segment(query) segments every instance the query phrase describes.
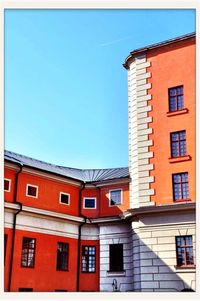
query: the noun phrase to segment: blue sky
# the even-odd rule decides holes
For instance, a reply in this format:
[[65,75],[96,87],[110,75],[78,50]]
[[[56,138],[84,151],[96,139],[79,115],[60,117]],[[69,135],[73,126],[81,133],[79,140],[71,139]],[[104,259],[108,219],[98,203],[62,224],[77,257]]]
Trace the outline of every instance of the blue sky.
[[128,143],[127,72],[122,65],[125,59],[133,49],[195,31],[195,10],[150,10],[144,9],[142,10],[5,10],[5,17],[5,149],[20,153],[35,158],[56,164],[80,168],[100,168],[128,166]]

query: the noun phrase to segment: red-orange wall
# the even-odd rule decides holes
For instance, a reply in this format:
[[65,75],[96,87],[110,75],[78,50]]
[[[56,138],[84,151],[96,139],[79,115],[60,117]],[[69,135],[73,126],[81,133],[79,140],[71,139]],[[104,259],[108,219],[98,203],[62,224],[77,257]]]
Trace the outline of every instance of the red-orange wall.
[[[56,290],[56,289],[72,291],[76,291],[76,285],[77,281],[76,277],[77,273],[77,245],[78,241],[75,239],[45,234],[26,231],[17,230],[16,233],[15,245],[13,263],[13,271],[12,278],[11,291],[18,291],[19,288],[33,288],[33,291],[43,292],[47,291],[51,292]],[[28,237],[36,239],[36,246],[35,267],[31,268],[21,267],[21,263],[22,241],[23,237]],[[57,249],[57,242],[69,243],[69,271],[56,271]]]
[[[119,184],[115,185],[112,185],[101,187],[100,196],[101,203],[100,204],[100,216],[112,216],[117,215],[129,208],[129,185],[127,184]],[[113,190],[111,189],[121,189],[123,190],[122,195],[123,200],[122,205],[113,206],[109,206],[109,190]]]
[[[88,188],[84,189],[82,193],[82,197],[81,208],[82,208],[81,213],[86,216],[90,218],[94,218],[99,216],[100,204],[100,190],[99,192],[98,188],[94,189],[86,189]],[[84,202],[84,198],[86,197],[92,197],[96,198],[96,209],[87,209],[83,208]]]
[[[81,188],[70,184],[46,178],[41,176],[23,172],[19,174],[18,182],[18,186],[17,201],[22,203],[24,205],[32,207],[71,215],[78,216],[79,198],[79,192]],[[95,218],[99,216],[112,216],[117,215],[129,208],[129,184],[109,184],[101,187],[91,188],[84,188],[81,194],[81,214],[90,218]],[[109,206],[109,190],[113,189],[122,189],[122,205],[116,206]],[[11,185],[11,193],[5,192],[5,200],[13,202],[15,177],[16,172],[5,167],[5,177],[12,180]],[[85,197],[92,197],[96,198],[96,209],[83,209],[83,201]],[[38,198],[26,196],[26,185],[29,184],[38,186]],[[60,204],[59,199],[60,192],[69,193],[70,195],[70,205]]]
[[9,289],[8,288],[9,275],[10,265],[11,252],[12,236],[12,229],[6,228],[4,230],[4,234],[7,234],[7,244],[4,256],[5,260],[4,269],[4,282],[5,290]]
[[15,179],[17,171],[18,170],[16,170],[5,168],[4,173],[4,178],[12,180],[11,181],[11,185],[10,183],[11,187],[10,192],[6,192],[5,190],[4,194],[4,198],[6,202],[13,202],[14,198],[15,183]]
[[[76,216],[78,215],[78,203],[79,187],[74,186],[70,184],[64,183],[54,180],[49,179],[35,175],[29,174],[23,172],[19,174],[18,185],[17,201],[22,202],[23,205],[29,206],[42,209],[68,214]],[[38,198],[26,196],[26,184],[30,184],[38,186]],[[59,201],[60,192],[70,193],[70,205],[60,204]],[[11,199],[12,196],[9,197],[9,193],[5,193],[5,199]],[[5,174],[8,172],[7,169]]]
[[[153,85],[148,93],[152,95],[152,99],[148,104],[153,106],[153,110],[148,115],[153,117],[153,122],[148,125],[153,129],[153,134],[150,135],[150,139],[153,139],[153,145],[149,150],[154,152],[154,156],[149,162],[154,164],[154,169],[150,174],[155,177],[155,182],[150,185],[155,191],[155,195],[150,198],[158,204],[166,204],[173,203],[172,174],[182,172],[188,172],[189,178],[189,193],[191,201],[195,201],[195,48],[194,39],[174,44],[149,51],[146,59],[152,63],[148,70],[151,74],[151,78],[147,81]],[[187,153],[191,156],[191,160],[182,162],[170,163],[170,132],[179,131],[186,130],[187,142]],[[188,113],[171,116],[166,116],[169,110],[168,103],[168,88],[174,87],[180,85],[184,85],[184,107],[188,109]]]
[[[20,230],[16,230],[16,234],[14,252],[11,291],[17,291],[21,288],[33,288],[33,291],[42,292],[49,291],[47,292],[52,292],[56,290],[65,290],[73,292],[77,290],[77,261],[78,240],[64,237]],[[80,253],[80,291],[99,291],[99,241],[91,240],[81,241],[81,250],[83,245],[92,246],[96,246],[96,269],[95,273],[83,273],[81,270],[81,251]],[[21,263],[22,241],[23,237],[36,238],[35,264],[34,268],[21,267]],[[60,242],[69,243],[69,267],[68,271],[56,271],[57,247],[57,243]],[[12,230],[6,228],[4,233],[8,234],[8,238],[6,251],[5,270],[5,291],[8,291],[8,281],[11,245],[11,234]]]

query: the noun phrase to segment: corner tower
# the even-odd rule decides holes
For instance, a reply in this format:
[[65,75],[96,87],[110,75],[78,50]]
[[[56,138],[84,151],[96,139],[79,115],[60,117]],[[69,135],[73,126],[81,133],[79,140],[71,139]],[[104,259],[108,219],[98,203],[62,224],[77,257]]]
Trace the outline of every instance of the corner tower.
[[129,139],[129,170],[131,179],[130,188],[130,207],[133,208],[143,206],[155,205],[150,200],[150,196],[154,194],[154,190],[150,188],[150,183],[154,181],[154,177],[150,176],[150,172],[153,168],[153,164],[150,164],[149,159],[153,157],[153,152],[148,149],[153,143],[152,139],[149,138],[149,134],[152,134],[152,129],[150,125],[152,117],[147,113],[153,109],[150,103],[152,97],[148,90],[151,88],[151,83],[148,83],[148,78],[152,77],[148,69],[151,65],[150,61],[147,60],[146,55],[144,51],[133,51],[126,60],[124,66],[128,71],[128,117]]

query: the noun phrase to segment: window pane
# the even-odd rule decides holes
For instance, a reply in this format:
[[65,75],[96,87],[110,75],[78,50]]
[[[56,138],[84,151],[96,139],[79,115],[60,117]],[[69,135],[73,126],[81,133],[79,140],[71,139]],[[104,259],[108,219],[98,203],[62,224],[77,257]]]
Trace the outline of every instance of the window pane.
[[178,88],[177,86],[177,94],[183,94],[183,86],[179,86]]
[[10,189],[9,190],[10,186],[10,182],[9,181],[4,179],[4,190],[9,191]]
[[194,264],[193,257],[193,251],[192,240],[192,236],[179,236],[181,237],[176,237],[176,241],[177,259],[177,265],[181,266],[185,265],[189,265]]
[[180,154],[181,156],[186,155],[186,141],[181,141],[180,146]]
[[180,110],[184,108],[183,100],[183,96],[179,96],[177,97],[178,107],[177,105],[178,109],[179,110]]
[[179,140],[179,136],[177,131],[176,133],[172,133],[171,135],[172,139],[172,141],[178,141]]
[[123,271],[123,244],[112,244],[114,245],[110,245],[110,271]]
[[182,156],[186,155],[186,136],[185,131],[181,131],[177,132],[171,133],[171,153],[172,157],[175,157]]
[[192,236],[186,236],[185,239],[185,244],[188,246],[192,246]]
[[176,89],[174,88],[172,88],[168,91],[170,92],[170,96],[175,96],[176,94]]
[[178,157],[179,155],[179,143],[177,142],[173,142],[172,145],[172,157]]
[[186,131],[180,131],[179,134],[181,140],[186,139]]
[[186,264],[193,264],[193,251],[192,247],[187,247],[186,250]]
[[37,194],[37,187],[35,187],[28,185],[28,195],[32,196],[36,196]]
[[183,199],[185,199],[189,198],[188,184],[189,183],[184,183],[186,184],[182,184],[183,195]]
[[175,200],[183,199],[182,198],[181,188],[180,184],[175,184],[174,187],[174,194]]
[[67,270],[68,268],[68,244],[66,243],[58,243],[57,246],[57,269],[60,270]]
[[60,198],[61,203],[68,204],[69,204],[69,195],[65,194],[61,194],[61,200]]
[[184,108],[184,104],[183,91],[183,86],[177,86],[179,87],[170,88],[169,91],[169,110],[172,111],[180,110]]
[[85,205],[84,207],[87,208],[95,208],[95,199],[84,199]]
[[95,268],[96,256],[96,250],[95,246],[82,246],[82,272],[95,272]]
[[121,190],[116,190],[114,191],[110,191],[110,199],[111,205],[116,205],[114,204],[118,205],[121,204]]
[[181,175],[179,174],[175,174],[174,176],[173,174],[174,182],[175,183],[181,183]]
[[171,97],[170,100],[170,111],[176,111],[177,109],[177,104],[176,97]]
[[23,238],[22,245],[21,263],[22,266],[25,267],[34,267],[35,253],[35,239],[29,238]]
[[183,173],[181,174],[182,180],[182,182],[188,182],[188,173]]

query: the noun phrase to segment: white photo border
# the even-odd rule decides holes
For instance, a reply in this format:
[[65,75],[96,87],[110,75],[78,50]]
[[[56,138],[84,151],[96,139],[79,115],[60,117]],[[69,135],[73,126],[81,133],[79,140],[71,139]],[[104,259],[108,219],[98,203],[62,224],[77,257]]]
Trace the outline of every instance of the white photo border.
[[[36,0],[23,0],[25,1],[12,0],[8,1],[0,0],[0,36],[2,48],[0,52],[1,72],[0,91],[1,95],[0,108],[1,115],[0,136],[1,141],[0,146],[0,157],[1,161],[0,180],[0,196],[3,201],[4,157],[4,10],[7,9],[86,9],[196,9],[196,28],[197,46],[196,51],[197,55],[196,60],[196,66],[200,65],[199,55],[200,51],[200,23],[199,19],[200,13],[200,0],[153,0],[155,1],[149,0],[132,0],[118,1],[114,0],[88,1],[83,0],[65,1],[48,0],[44,1]],[[176,300],[188,300],[189,297],[193,300],[198,300],[200,293],[200,271],[199,267],[200,258],[197,257],[197,270],[196,274],[197,284],[197,291],[193,293],[172,293],[168,294],[164,293],[114,293],[71,293],[66,296],[66,293],[13,293],[4,292],[4,278],[3,273],[4,269],[3,250],[4,209],[2,201],[0,204],[0,218],[1,224],[0,247],[0,298],[2,301],[11,300],[55,300],[78,300],[98,300],[102,300],[106,298],[113,300],[117,299],[130,300],[134,299],[141,300],[160,300],[161,297],[164,300],[168,300],[170,296],[176,298]],[[200,161],[197,155],[196,161],[197,160],[196,178],[197,200],[200,199],[199,176],[199,165]],[[200,148],[199,130],[200,126],[200,118],[197,118],[196,122],[197,128],[197,142],[196,153],[199,154]],[[197,116],[200,116],[200,103],[199,99],[200,91],[199,85],[197,80],[196,96],[197,102]],[[199,228],[199,222],[197,225],[197,250],[200,251]],[[200,205],[198,201],[197,204],[196,215],[199,216],[200,210]],[[199,68],[196,68],[196,79],[199,79]]]

